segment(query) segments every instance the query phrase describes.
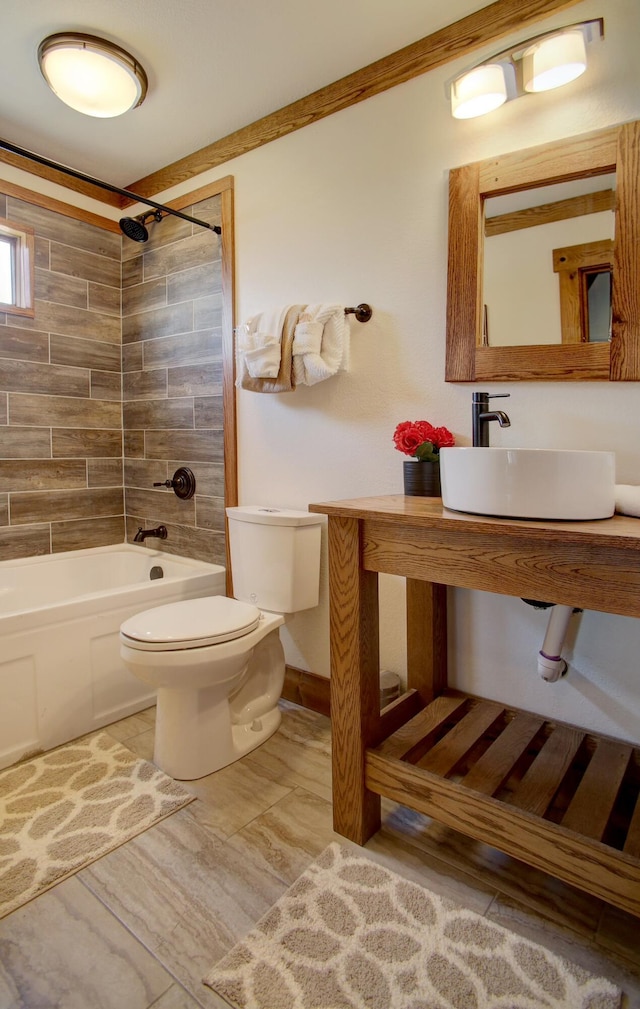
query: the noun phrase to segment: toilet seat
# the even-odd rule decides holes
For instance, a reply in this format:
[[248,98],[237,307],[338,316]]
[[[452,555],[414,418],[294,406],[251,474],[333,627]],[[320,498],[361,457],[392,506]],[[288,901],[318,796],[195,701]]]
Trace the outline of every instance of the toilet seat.
[[195,649],[233,640],[247,635],[258,626],[261,616],[260,610],[253,605],[223,596],[209,596],[164,605],[139,613],[128,619],[120,626],[120,640],[133,649],[144,651],[169,651]]

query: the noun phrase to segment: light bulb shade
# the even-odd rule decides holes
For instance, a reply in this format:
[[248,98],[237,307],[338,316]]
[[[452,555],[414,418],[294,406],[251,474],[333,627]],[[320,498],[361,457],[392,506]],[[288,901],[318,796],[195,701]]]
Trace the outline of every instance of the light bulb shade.
[[113,43],[90,35],[69,32],[49,36],[39,45],[38,58],[43,76],[54,93],[67,105],[83,114],[104,118],[118,116],[141,104],[147,92],[147,78],[144,70],[130,54]]
[[523,85],[526,92],[541,92],[561,86],[575,79],[585,71],[587,65],[586,48],[584,35],[580,28],[540,40],[523,53]]
[[451,85],[451,96],[452,114],[455,118],[462,119],[474,118],[492,111],[502,105],[507,99],[507,86],[503,67],[497,63],[477,67],[462,75]]

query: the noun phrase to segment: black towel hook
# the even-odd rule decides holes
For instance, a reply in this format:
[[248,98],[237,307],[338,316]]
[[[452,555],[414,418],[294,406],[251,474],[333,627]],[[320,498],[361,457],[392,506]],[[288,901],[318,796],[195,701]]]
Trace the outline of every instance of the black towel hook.
[[365,303],[361,303],[356,307],[345,307],[344,312],[347,314],[354,314],[357,321],[364,323],[368,322],[371,319],[373,311],[370,305]]

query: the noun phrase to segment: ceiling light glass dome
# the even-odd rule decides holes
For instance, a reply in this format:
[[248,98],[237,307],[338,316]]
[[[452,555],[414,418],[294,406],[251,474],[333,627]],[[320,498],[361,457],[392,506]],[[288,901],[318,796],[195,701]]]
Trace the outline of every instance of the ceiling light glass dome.
[[83,114],[104,118],[118,116],[141,104],[145,97],[148,84],[145,71],[135,58],[115,44],[92,35],[67,32],[51,35],[44,39],[38,48],[38,58],[41,71],[50,88],[67,105]]

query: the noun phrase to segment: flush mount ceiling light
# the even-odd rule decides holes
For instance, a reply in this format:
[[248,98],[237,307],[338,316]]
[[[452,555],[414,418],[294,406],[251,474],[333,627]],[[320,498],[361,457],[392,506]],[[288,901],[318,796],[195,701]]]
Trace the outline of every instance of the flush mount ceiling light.
[[48,36],[41,43],[38,50],[38,59],[41,71],[50,88],[64,102],[72,108],[84,114],[104,118],[118,116],[141,104],[145,97],[148,84],[145,71],[133,56],[115,44],[95,36],[81,33],[65,32]]
[[586,45],[604,37],[604,21],[600,18],[567,26],[529,39],[490,57],[447,82],[446,93],[451,102],[452,114],[457,119],[475,118],[494,110],[505,102],[529,92],[540,92],[561,86],[575,79],[587,69]]

